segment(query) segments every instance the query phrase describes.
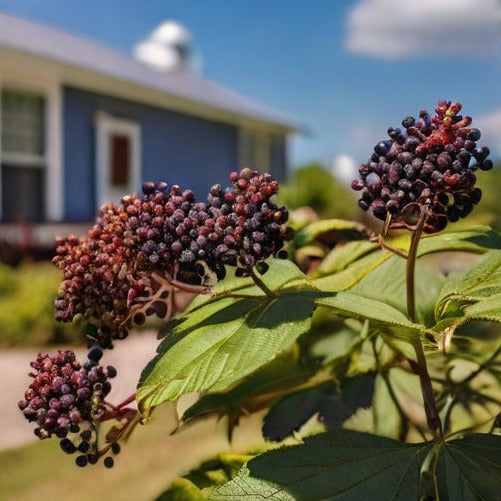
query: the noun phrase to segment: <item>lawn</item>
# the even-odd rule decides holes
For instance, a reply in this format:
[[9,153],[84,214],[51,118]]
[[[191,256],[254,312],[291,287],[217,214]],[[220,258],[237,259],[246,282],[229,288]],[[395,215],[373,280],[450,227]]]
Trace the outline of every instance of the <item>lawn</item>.
[[[229,448],[222,422],[218,423],[212,419],[174,435],[169,435],[174,427],[174,415],[172,406],[164,405],[156,410],[151,423],[136,429],[128,443],[124,444],[122,451],[116,458],[115,467],[109,471],[102,464],[81,469],[74,465],[73,457],[67,456],[60,450],[57,440],[38,441],[26,446],[5,451],[0,453],[0,498],[4,501],[33,501],[68,498],[74,501],[95,500],[132,501],[153,500],[179,474],[187,471],[202,460]],[[232,450],[245,450],[247,446],[260,443],[257,421],[254,417],[236,432]]]

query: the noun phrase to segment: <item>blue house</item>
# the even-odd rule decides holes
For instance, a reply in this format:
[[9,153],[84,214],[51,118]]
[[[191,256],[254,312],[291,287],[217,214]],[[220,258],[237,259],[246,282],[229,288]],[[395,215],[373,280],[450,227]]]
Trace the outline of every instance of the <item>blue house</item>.
[[204,198],[211,183],[227,183],[229,172],[245,165],[270,172],[279,180],[284,178],[287,168],[286,137],[297,129],[287,119],[255,102],[190,72],[160,72],[121,53],[87,39],[75,36],[54,28],[0,13],[0,229],[0,241],[15,226],[50,227],[57,223],[91,222],[101,203],[119,199],[123,194],[138,191],[143,180],[163,180],[193,189],[200,198]]

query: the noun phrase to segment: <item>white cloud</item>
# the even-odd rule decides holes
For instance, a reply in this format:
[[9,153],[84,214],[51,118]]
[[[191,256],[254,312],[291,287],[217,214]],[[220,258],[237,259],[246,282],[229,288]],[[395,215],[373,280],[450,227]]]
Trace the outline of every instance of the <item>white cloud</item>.
[[134,46],[133,53],[135,58],[159,71],[176,71],[182,69],[191,69],[190,60],[191,40],[191,36],[188,30],[182,25],[175,21],[169,20],[163,22],[158,26],[144,39]]
[[488,146],[491,150],[493,154],[493,159],[501,157],[501,107],[498,108],[489,113],[474,119],[472,126],[479,128],[482,133],[480,144]]
[[346,47],[351,51],[384,58],[402,58],[407,56],[424,55],[495,56],[499,54],[500,14],[498,0],[361,0],[348,12]]

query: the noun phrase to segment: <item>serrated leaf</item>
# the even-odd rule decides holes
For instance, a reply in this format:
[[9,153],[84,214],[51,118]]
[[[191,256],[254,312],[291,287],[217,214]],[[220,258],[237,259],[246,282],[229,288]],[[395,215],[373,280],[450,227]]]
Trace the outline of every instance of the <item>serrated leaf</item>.
[[368,320],[371,325],[391,333],[394,336],[407,341],[418,337],[424,332],[425,326],[411,322],[401,311],[383,302],[372,299],[356,294],[349,292],[339,292],[331,297],[324,297],[317,299],[317,304],[323,306],[332,308],[335,313],[343,317],[356,318],[363,321]]
[[461,439],[447,442],[440,448],[436,471],[440,501],[462,501],[497,500],[501,499],[501,436],[484,434],[472,434]]
[[447,316],[456,316],[461,307],[466,304],[475,302],[493,295],[501,293],[501,250],[489,252],[481,262],[469,271],[461,275],[455,275],[445,282],[437,300],[435,311],[435,317],[437,321],[441,320]]
[[301,368],[298,364],[299,348],[295,345],[279,355],[275,359],[252,374],[226,392],[210,393],[205,395],[185,411],[182,417],[183,424],[192,420],[212,414],[229,415],[228,426],[228,435],[231,440],[233,425],[237,424],[242,413],[254,412],[267,407],[287,391],[304,383],[312,376],[311,372]]
[[482,320],[494,322],[501,322],[501,293],[500,293],[481,300],[472,305],[464,307],[464,316],[468,319]]
[[373,499],[376,494],[378,499],[407,501],[413,499],[418,499],[420,468],[425,457],[431,448],[430,444],[416,444],[412,445],[373,435],[346,430],[337,430],[308,438],[300,445],[273,450],[255,458],[245,465],[235,479],[217,488],[209,499],[216,500],[239,499],[264,499],[286,501],[297,500],[306,501],[331,500],[358,501],[362,499]]
[[293,240],[294,247],[300,247],[310,243],[321,235],[333,231],[340,231],[353,230],[359,232],[365,232],[366,230],[362,224],[354,221],[339,219],[326,219],[313,222],[304,227],[295,233]]
[[[227,267],[227,276],[213,287],[210,295],[201,295],[197,296],[187,309],[185,313],[190,313],[205,304],[218,301],[222,298],[236,295],[255,296],[259,297],[263,295],[263,291],[258,287],[250,277],[234,277],[234,267]],[[266,273],[260,277],[270,290],[281,290],[286,289],[295,285],[303,285],[307,283],[306,275],[291,261],[284,259],[271,258],[265,260],[269,267]]]
[[224,307],[218,309],[218,303],[209,303],[196,309],[196,320],[188,313],[186,321],[175,327],[171,334],[160,344],[157,355],[144,369],[137,391],[137,399],[143,412],[168,400],[175,400],[184,394],[196,391],[222,391],[270,361],[279,353],[291,345],[298,337],[309,329],[315,300],[320,293],[312,290],[293,291],[273,297],[267,296],[222,299]]

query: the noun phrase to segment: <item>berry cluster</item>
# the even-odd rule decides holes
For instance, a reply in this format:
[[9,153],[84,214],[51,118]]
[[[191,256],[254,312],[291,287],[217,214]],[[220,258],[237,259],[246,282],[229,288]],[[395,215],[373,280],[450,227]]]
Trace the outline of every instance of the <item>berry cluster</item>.
[[284,207],[279,207],[270,200],[278,191],[278,182],[271,179],[270,174],[260,174],[247,168],[238,173],[234,172],[229,175],[233,186],[224,192],[220,185],[213,186],[208,197],[208,208],[215,222],[213,230],[214,235],[213,239],[214,243],[209,254],[212,262],[220,262],[239,266],[239,275],[244,275],[248,269],[263,262],[268,256],[278,254],[283,247],[287,231],[283,225],[288,220],[288,210]]
[[97,462],[100,454],[97,448],[97,438],[94,424],[107,414],[107,404],[104,400],[111,390],[109,379],[115,377],[116,371],[114,367],[104,367],[98,364],[103,352],[100,348],[94,347],[89,351],[87,360],[82,366],[76,359],[74,351],[58,351],[55,355],[39,354],[31,366],[36,372],[29,373],[33,380],[18,405],[23,414],[29,422],[36,422],[35,434],[41,439],[49,438],[54,435],[60,439],[61,448],[67,453],[79,452],[83,454],[77,457],[76,462],[80,465]]
[[366,212],[370,207],[374,216],[385,221],[389,213],[394,227],[402,226],[409,227],[415,223],[416,208],[427,207],[428,215],[424,228],[425,232],[432,233],[444,229],[448,221],[454,222],[470,213],[474,205],[480,201],[482,191],[475,187],[476,177],[474,173],[477,169],[488,170],[492,168],[492,161],[488,159],[489,149],[484,146],[478,147],[476,141],[481,137],[480,130],[470,127],[472,119],[458,114],[462,108],[461,104],[440,99],[435,110],[437,114],[431,118],[427,111],[421,111],[418,119],[408,115],[402,122],[403,130],[392,126],[388,130],[389,139],[376,144],[370,160],[359,167],[360,178],[352,181],[352,188],[363,193],[357,204]]
[[79,314],[99,325],[98,336],[103,346],[107,345],[112,332],[114,338],[119,339],[126,337],[128,331],[122,326],[127,314],[127,293],[138,281],[133,279],[134,271],[135,242],[131,237],[131,231],[126,228],[127,214],[122,208],[110,204],[102,207],[99,212],[94,226],[89,230],[87,238],[80,239],[73,235],[65,239],[58,237],[56,241],[56,255],[52,260],[64,273],[64,280],[60,286],[55,304],[56,310],[55,319],[62,321],[71,321]]
[[[208,279],[221,279],[225,273],[225,264],[238,266],[237,272],[243,276],[255,265],[265,268],[264,260],[271,255],[277,254],[284,245],[285,229],[282,225],[288,218],[286,207],[278,207],[271,199],[278,191],[278,183],[268,174],[261,174],[247,168],[229,175],[233,186],[225,190],[219,185],[212,186],[206,202],[196,202],[193,191],[181,189],[178,185],[169,186],[165,183],[143,183],[143,196],[134,195],[123,197],[119,206],[111,204],[103,206],[99,212],[95,224],[89,231],[87,237],[80,239],[74,236],[57,239],[56,255],[52,261],[65,273],[55,305],[57,320],[70,321],[80,314],[97,326],[96,339],[102,347],[112,347],[112,340],[124,338],[131,326],[131,307],[134,302],[144,301],[158,293],[162,280],[195,285],[210,285]],[[163,319],[170,311],[161,298],[156,298],[151,307],[143,310],[145,314],[155,314]],[[144,322],[144,313],[132,316]]]

